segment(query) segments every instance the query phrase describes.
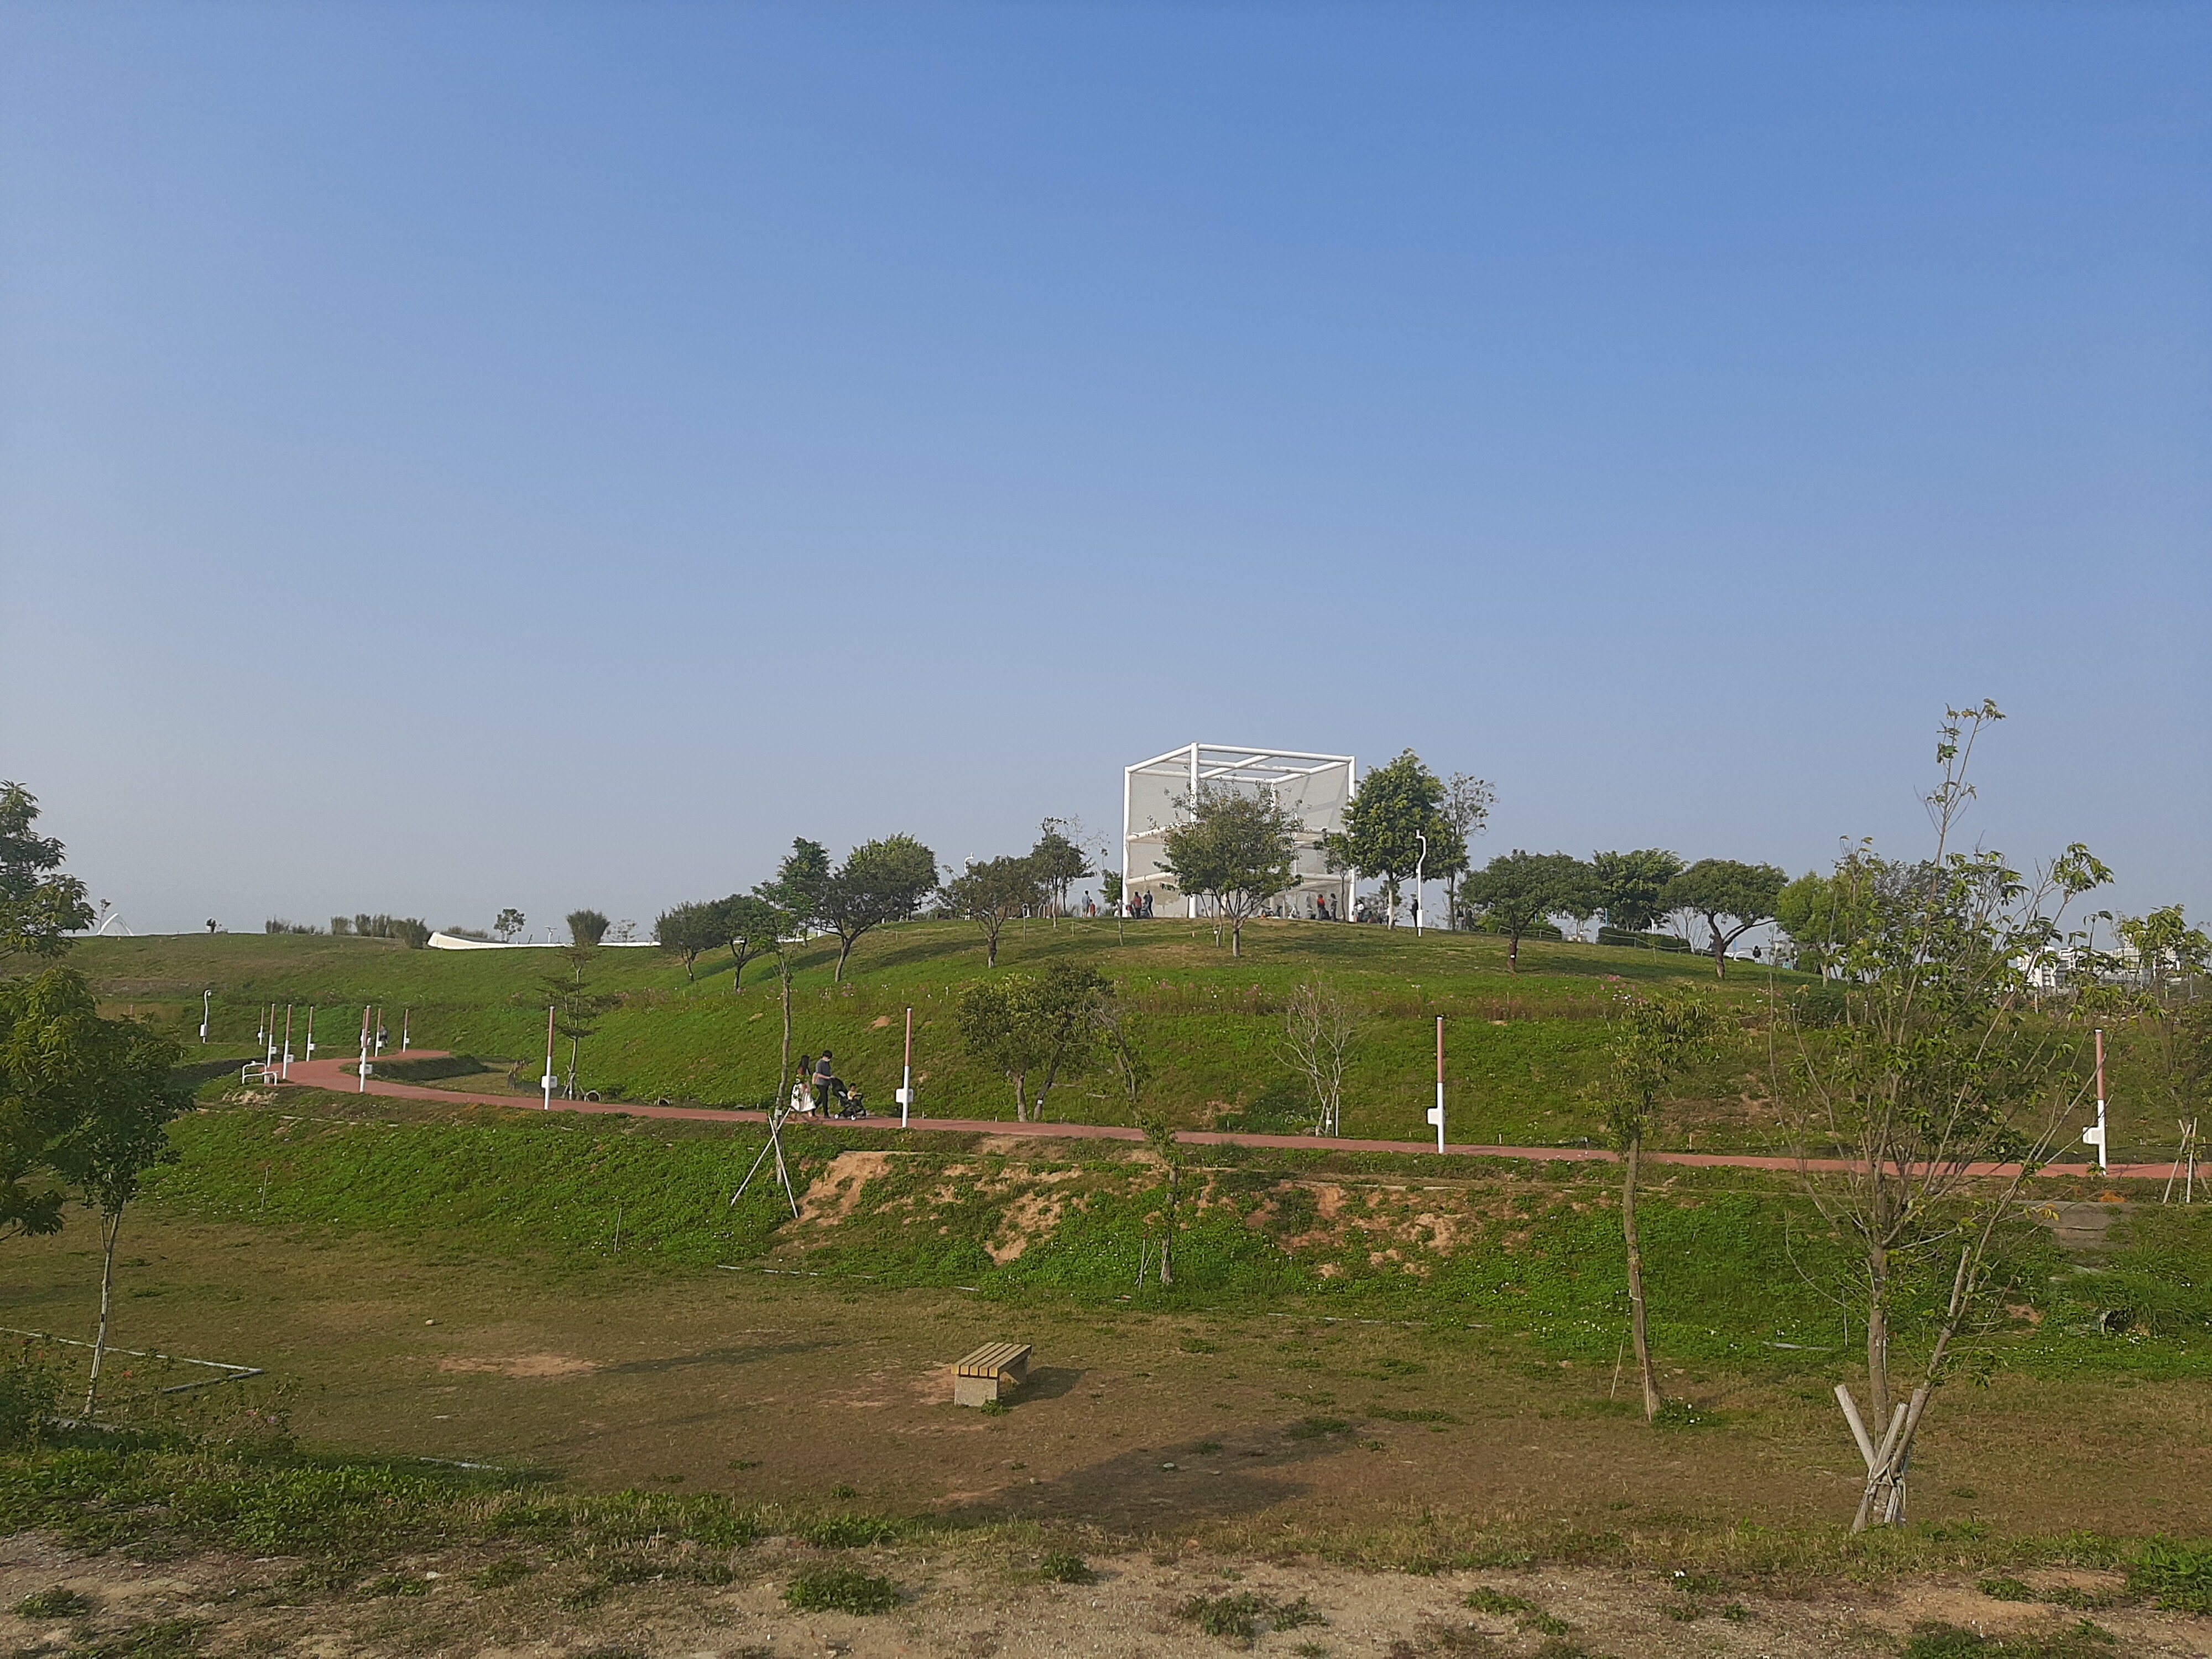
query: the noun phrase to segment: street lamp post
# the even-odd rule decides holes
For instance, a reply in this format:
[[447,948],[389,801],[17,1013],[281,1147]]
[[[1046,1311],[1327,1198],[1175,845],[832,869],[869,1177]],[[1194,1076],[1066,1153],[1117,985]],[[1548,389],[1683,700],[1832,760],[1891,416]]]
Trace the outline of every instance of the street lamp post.
[[1415,884],[1413,890],[1413,905],[1417,939],[1422,934],[1421,892],[1428,842],[1425,833],[1417,831],[1417,839],[1420,842],[1421,852],[1417,862]]

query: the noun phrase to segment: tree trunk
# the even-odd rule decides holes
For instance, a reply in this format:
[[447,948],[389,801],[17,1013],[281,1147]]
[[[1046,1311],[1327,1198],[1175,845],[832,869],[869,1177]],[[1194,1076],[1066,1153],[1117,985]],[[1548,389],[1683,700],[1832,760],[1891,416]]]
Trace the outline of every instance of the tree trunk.
[[102,1212],[103,1257],[99,1318],[83,1414],[88,1419],[93,1415],[103,1364],[105,1343],[110,1324],[112,1274],[115,1251],[123,1212],[120,1206],[112,1212]]
[[789,1053],[792,1034],[791,979],[787,963],[781,975],[782,1035],[777,1094],[770,1102],[770,1115],[784,1109],[787,1097],[789,1077]]
[[1170,1162],[1168,1166],[1168,1185],[1169,1197],[1164,1234],[1159,1261],[1158,1281],[1162,1286],[1171,1286],[1174,1283],[1171,1254],[1172,1241],[1176,1231],[1179,1195],[1179,1168]]
[[1885,1248],[1878,1241],[1869,1247],[1869,1309],[1868,1317],[1867,1344],[1872,1431],[1879,1435],[1887,1425],[1893,1412],[1888,1371],[1889,1334],[1887,1320],[1887,1271]]
[[1231,940],[1233,958],[1241,957],[1241,933],[1242,915],[1233,915],[1231,919]]
[[842,969],[848,960],[854,939],[841,934],[841,948],[833,972],[833,983],[842,982]]
[[1708,917],[1708,924],[1712,938],[1712,952],[1716,967],[1717,979],[1725,981],[1727,940],[1715,920]]
[[1026,1122],[1026,1096],[1025,1091],[1026,1073],[1016,1073],[1012,1078],[1016,1098],[1018,1122]]
[[999,941],[1000,929],[995,927],[986,927],[987,947],[987,969],[995,968]]
[[1521,936],[1520,932],[1516,930],[1509,934],[1509,972],[1517,974],[1517,954]]
[[1662,1403],[1648,1340],[1646,1309],[1636,1207],[1642,1136],[1631,1137],[1624,1161],[1622,1221],[1631,1306],[1632,1337],[1638,1362],[1647,1422],[1655,1421]]

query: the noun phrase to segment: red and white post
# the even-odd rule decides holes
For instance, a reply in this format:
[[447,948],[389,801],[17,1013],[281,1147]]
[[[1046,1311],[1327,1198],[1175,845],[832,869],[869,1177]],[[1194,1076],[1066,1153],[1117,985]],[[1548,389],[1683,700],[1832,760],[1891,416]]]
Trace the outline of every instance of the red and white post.
[[357,1092],[365,1094],[367,1080],[372,1071],[369,1054],[371,1008],[365,1004],[362,1023],[359,1059],[357,1066]]
[[913,1008],[909,1006],[905,1012],[904,1054],[902,1085],[897,1093],[897,1100],[901,1109],[902,1128],[908,1127],[914,1092],[912,1084],[913,1034]]
[[2082,1141],[2095,1146],[2098,1169],[2101,1175],[2108,1170],[2107,1109],[2105,1068],[2104,1031],[2100,1029],[2095,1031],[2095,1083],[2097,1120],[2095,1127],[2083,1132]]
[[280,1081],[289,1081],[289,1069],[293,1059],[292,1042],[293,1005],[286,1005],[283,1030]]
[[1440,1154],[1444,1152],[1446,1142],[1445,1121],[1445,1054],[1444,1017],[1439,1015],[1436,1021],[1436,1125],[1437,1132],[1437,1150]]
[[543,1109],[550,1111],[552,1093],[556,1081],[555,1072],[555,1050],[556,1006],[549,1006],[545,1064],[541,1083],[543,1092]]

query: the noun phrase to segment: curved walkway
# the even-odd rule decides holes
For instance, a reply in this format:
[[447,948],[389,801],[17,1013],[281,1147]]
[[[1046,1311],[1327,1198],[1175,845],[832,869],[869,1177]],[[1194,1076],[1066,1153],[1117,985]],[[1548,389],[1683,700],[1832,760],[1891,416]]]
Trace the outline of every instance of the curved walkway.
[[[356,1061],[344,1058],[292,1062],[287,1085],[428,1102],[533,1110],[542,1109],[531,1097],[471,1093],[407,1084],[371,1075],[364,1090],[349,1069]],[[1176,1136],[1182,1144],[1436,1155],[1431,1143],[1210,1131],[1185,1130]],[[1002,1121],[915,1117],[913,1130],[996,1135],[1024,1139],[1103,1139],[1140,1142],[1142,1132],[1128,1127],[1057,1122],[1014,1123]],[[766,1114],[761,1110],[559,1100],[554,1109],[571,1113],[721,1122],[765,1122]],[[1591,1148],[1446,1144],[1443,1155],[1536,1161],[1616,1162],[1613,1152]],[[1800,1166],[1796,1159],[1764,1156],[1646,1151],[1645,1163],[1795,1172]],[[2103,1179],[2166,1179],[2169,1165],[2143,1164],[2111,1166]],[[861,1120],[808,1119],[809,1127],[878,1129],[896,1125],[892,1117],[875,1115]],[[411,1050],[388,1051],[381,1063],[447,1058],[449,1051]],[[2044,1176],[2088,1177],[2097,1173],[2087,1164],[2053,1164],[2036,1172]],[[1842,1173],[1853,1167],[1838,1160],[1808,1160],[1806,1169]],[[1976,1164],[1970,1170],[1976,1175],[2008,1174],[2011,1165]]]

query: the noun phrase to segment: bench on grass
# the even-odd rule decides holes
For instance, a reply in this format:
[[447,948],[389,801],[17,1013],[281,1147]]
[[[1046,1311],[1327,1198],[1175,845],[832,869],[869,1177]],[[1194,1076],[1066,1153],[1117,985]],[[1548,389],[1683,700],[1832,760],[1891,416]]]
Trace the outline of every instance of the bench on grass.
[[998,1401],[1003,1395],[1018,1389],[1025,1380],[1031,1352],[1031,1345],[999,1342],[983,1345],[957,1362],[954,1369],[954,1403],[957,1406],[982,1406]]

